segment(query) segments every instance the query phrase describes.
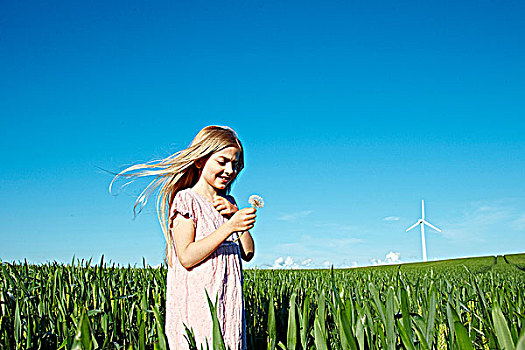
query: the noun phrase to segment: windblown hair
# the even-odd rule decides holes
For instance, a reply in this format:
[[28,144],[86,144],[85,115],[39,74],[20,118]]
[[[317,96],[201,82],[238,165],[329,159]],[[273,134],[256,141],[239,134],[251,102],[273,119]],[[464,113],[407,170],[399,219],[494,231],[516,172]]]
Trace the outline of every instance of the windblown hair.
[[[135,179],[141,177],[155,177],[140,194],[135,202],[133,210],[136,216],[144,208],[151,194],[158,190],[156,201],[157,216],[166,240],[166,258],[170,257],[173,249],[172,237],[169,231],[169,219],[170,208],[177,193],[182,190],[194,186],[199,179],[201,171],[196,165],[196,161],[207,159],[212,154],[228,147],[237,147],[240,151],[237,172],[237,176],[244,166],[244,154],[242,145],[235,131],[229,127],[219,126],[207,126],[198,133],[188,148],[173,154],[163,159],[131,166],[116,174],[110,185],[110,193],[113,183],[120,177]],[[231,183],[227,187],[222,194],[230,193]]]

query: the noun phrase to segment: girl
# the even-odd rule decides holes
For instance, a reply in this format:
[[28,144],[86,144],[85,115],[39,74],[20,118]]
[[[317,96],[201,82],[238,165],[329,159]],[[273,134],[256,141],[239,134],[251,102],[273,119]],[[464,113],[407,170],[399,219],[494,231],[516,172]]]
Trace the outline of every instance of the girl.
[[232,183],[244,166],[243,147],[235,132],[228,127],[208,126],[200,131],[188,148],[155,163],[140,164],[128,168],[117,175],[131,177],[152,175],[156,176],[137,199],[134,209],[140,204],[142,209],[153,189],[161,187],[157,198],[157,212],[166,240],[166,258],[168,265],[166,304],[166,333],[171,350],[188,348],[188,344],[184,337],[185,333],[184,325],[193,329],[197,344],[212,343],[212,325],[206,291],[213,301],[218,297],[217,312],[225,344],[233,349],[246,349],[246,338],[242,288],[243,281],[241,260],[250,261],[254,254],[254,241],[248,231],[255,225],[256,212],[253,208],[238,209],[233,198],[228,195]]

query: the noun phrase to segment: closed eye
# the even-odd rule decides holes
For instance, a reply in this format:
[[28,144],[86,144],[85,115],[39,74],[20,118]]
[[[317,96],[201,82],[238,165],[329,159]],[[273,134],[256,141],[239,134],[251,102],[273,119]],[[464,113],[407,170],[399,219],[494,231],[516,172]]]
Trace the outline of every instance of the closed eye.
[[236,172],[238,172],[240,167],[239,162],[238,160],[231,160],[227,158],[222,157],[217,159],[217,163],[221,166],[225,166],[227,163],[231,162],[232,165],[232,169]]

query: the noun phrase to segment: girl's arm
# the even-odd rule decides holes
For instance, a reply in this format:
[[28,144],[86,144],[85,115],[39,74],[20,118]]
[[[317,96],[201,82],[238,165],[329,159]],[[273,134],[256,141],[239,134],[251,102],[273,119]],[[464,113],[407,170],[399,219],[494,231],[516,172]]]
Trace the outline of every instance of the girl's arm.
[[[237,204],[233,196],[228,195],[227,198],[223,197],[219,198],[214,204],[215,208],[224,216],[229,217],[235,213],[238,209]],[[247,262],[253,259],[254,255],[254,242],[252,237],[247,230],[243,235],[241,232],[241,238],[239,239],[239,243],[241,251],[241,258]]]
[[183,266],[188,269],[198,264],[211,255],[220,245],[224,241],[234,232],[241,231],[246,231],[252,228],[255,221],[255,209],[251,208],[246,208],[235,213],[230,220],[226,222],[216,230],[202,239],[195,241],[195,229],[193,225],[193,221],[178,214],[174,219],[172,232],[178,259]]
[[255,248],[253,239],[249,231],[247,231],[240,237],[239,242],[241,250],[241,258],[247,262],[251,260],[254,256]]

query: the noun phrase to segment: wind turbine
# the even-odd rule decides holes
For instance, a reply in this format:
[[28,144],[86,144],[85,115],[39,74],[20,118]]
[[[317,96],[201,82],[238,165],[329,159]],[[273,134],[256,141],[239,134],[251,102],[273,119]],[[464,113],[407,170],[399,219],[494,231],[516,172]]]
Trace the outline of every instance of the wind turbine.
[[426,247],[425,238],[424,225],[426,225],[435,230],[439,232],[441,232],[442,231],[425,220],[424,200],[422,200],[422,216],[418,221],[418,222],[413,225],[406,230],[406,232],[407,232],[414,228],[418,225],[421,225],[422,250],[423,254],[423,261],[426,262],[427,260]]

